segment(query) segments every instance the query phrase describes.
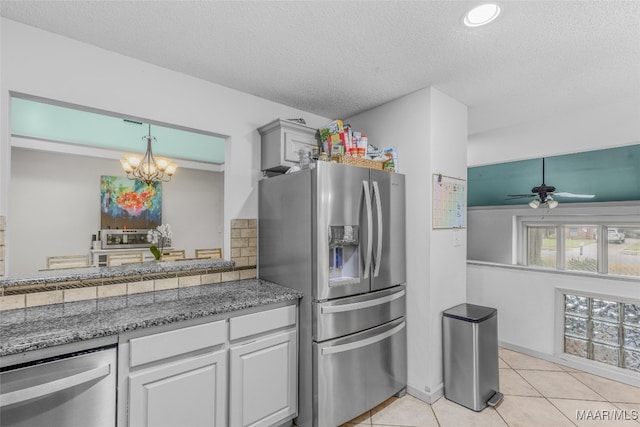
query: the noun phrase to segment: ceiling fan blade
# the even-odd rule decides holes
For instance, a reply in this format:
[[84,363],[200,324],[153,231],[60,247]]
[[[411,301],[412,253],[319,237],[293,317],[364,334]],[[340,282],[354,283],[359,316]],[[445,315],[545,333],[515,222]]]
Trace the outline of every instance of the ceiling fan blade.
[[558,197],[579,198],[594,198],[595,196],[596,195],[582,194],[577,194],[566,192],[554,192],[553,195]]
[[522,198],[526,198],[535,197],[538,195],[534,194],[520,194],[518,195],[506,195],[508,196],[504,199],[507,200]]

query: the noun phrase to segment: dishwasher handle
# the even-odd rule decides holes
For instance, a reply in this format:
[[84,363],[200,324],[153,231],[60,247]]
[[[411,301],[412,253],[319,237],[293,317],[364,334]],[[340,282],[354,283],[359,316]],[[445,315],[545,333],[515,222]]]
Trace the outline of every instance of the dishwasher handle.
[[33,399],[43,397],[56,392],[90,382],[96,379],[104,377],[110,374],[112,365],[108,364],[95,368],[64,378],[45,383],[35,386],[10,392],[0,394],[0,407],[3,407],[27,401]]

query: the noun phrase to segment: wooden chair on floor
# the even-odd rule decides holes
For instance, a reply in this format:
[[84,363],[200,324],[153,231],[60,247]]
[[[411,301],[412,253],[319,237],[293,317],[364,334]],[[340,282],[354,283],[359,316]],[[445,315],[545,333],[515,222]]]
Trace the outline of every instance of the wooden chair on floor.
[[140,251],[136,252],[123,252],[108,254],[107,257],[107,266],[118,266],[127,264],[138,263],[143,263],[143,253]]
[[67,256],[51,256],[47,257],[47,269],[63,269],[72,268],[89,267],[89,255],[69,255]]
[[210,248],[208,249],[197,249],[195,250],[195,254],[196,258],[220,259],[222,258],[222,249],[220,248]]
[[186,258],[185,250],[171,250],[167,251],[163,251],[162,258],[163,261],[166,261],[181,260]]

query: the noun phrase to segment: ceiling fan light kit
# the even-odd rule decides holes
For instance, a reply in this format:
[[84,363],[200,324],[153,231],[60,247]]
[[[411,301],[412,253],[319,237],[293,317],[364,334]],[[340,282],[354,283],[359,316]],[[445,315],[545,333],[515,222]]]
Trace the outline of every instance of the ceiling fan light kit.
[[528,203],[530,207],[536,209],[542,204],[546,204],[549,209],[552,209],[558,206],[559,202],[553,199],[552,195],[561,197],[584,198],[594,198],[596,195],[582,194],[576,194],[564,192],[560,193],[561,192],[556,193],[556,188],[553,186],[549,186],[545,184],[545,159],[542,157],[542,184],[531,189],[531,194],[508,195],[507,200],[519,198],[537,197]]

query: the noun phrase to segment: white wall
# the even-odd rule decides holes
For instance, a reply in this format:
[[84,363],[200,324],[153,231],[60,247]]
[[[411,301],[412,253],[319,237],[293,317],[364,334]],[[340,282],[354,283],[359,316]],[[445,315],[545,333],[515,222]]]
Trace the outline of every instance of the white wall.
[[[0,96],[0,162],[4,162],[0,175],[0,214],[7,212],[7,188],[10,174],[6,165],[9,144],[8,109],[10,91],[46,98],[142,119],[187,127],[228,137],[225,156],[225,253],[229,252],[230,235],[229,218],[257,218],[257,183],[260,176],[260,137],[256,129],[276,118],[304,117],[310,126],[317,127],[327,123],[328,119],[152,65],[12,21],[2,18],[0,45],[1,65]],[[12,242],[8,240],[6,249],[10,254]],[[6,228],[10,229],[12,219],[8,216]]]
[[518,125],[470,135],[468,147],[468,167],[510,161],[594,150],[634,144],[640,142],[640,94],[632,93],[626,98],[603,100],[598,107],[572,111],[567,114],[529,122]]
[[549,360],[565,364],[603,376],[640,386],[640,374],[562,355],[562,336],[563,326],[562,319],[559,315],[563,308],[562,290],[579,295],[611,297],[619,301],[640,301],[640,290],[639,283],[603,277],[583,275],[575,275],[487,265],[477,265],[470,263],[467,269],[467,298],[469,303],[492,307],[498,309],[498,335],[500,343],[507,347]]
[[[100,227],[100,209],[99,205],[100,177],[104,175],[123,176],[118,163],[113,160],[19,149],[12,149],[12,168],[8,216],[12,219],[7,238],[12,242],[6,270],[7,274],[32,272],[46,267],[47,256],[89,254],[92,234],[96,234]],[[163,183],[163,223],[171,224],[174,235],[172,242],[174,248],[186,250],[187,257],[193,257],[195,248],[223,247],[224,173],[187,169],[180,169],[170,183]]]
[[[564,288],[621,298],[640,300],[640,283],[599,276],[589,276],[552,272],[540,272],[529,269],[516,269],[498,265],[476,265],[469,263],[467,270],[467,290],[468,302],[498,308],[499,340],[503,345],[554,361],[560,361],[561,344],[558,340],[563,327],[557,317],[563,306],[557,306],[558,289]],[[469,136],[468,165],[473,166],[637,144],[640,140],[640,94],[632,93],[627,98],[603,100],[599,107],[573,111],[564,115]],[[468,214],[468,259],[511,265],[516,247],[514,240],[514,217],[535,214],[527,205],[469,209]],[[630,202],[622,205],[613,203],[561,205],[552,211],[535,212],[539,219],[546,218],[550,220],[560,215],[625,215],[640,218],[640,202]],[[573,365],[611,378],[640,384],[638,377],[628,373],[621,373],[619,369],[606,369],[590,363],[579,366],[571,359]]]
[[407,288],[408,376],[409,392],[426,401],[432,401],[438,398],[442,391],[441,311],[466,300],[466,276],[465,272],[466,248],[464,230],[460,231],[461,246],[453,247],[453,230],[431,230],[431,179],[434,172],[466,179],[466,152],[467,110],[465,106],[433,88],[429,88],[414,93],[384,105],[348,119],[354,129],[367,133],[369,142],[381,148],[395,146],[398,151],[398,165],[401,173],[406,175]]

